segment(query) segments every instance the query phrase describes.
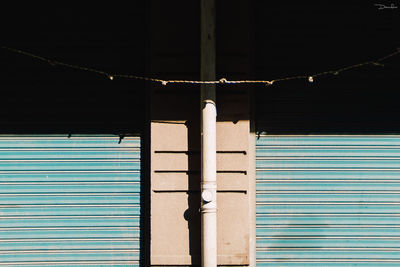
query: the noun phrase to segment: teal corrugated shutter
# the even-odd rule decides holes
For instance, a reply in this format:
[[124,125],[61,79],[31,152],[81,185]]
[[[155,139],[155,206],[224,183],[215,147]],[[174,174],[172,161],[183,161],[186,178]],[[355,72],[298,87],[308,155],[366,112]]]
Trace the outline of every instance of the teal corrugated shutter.
[[134,266],[139,264],[140,210],[140,139],[136,137],[126,137],[122,139],[112,136],[29,136],[0,136],[0,265],[47,266],[77,266],[84,265],[107,266]]
[[257,266],[400,266],[400,136],[261,136],[257,141],[256,151],[257,181],[256,187]]

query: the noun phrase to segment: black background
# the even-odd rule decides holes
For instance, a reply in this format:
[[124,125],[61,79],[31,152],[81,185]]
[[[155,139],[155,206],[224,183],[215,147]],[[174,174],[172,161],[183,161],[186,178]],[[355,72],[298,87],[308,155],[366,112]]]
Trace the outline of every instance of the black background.
[[[400,22],[400,8],[379,10],[375,3],[400,6],[400,1],[300,1],[296,2],[276,1],[256,1],[256,36],[255,69],[257,78],[272,79],[297,75],[305,75],[342,68],[346,66],[376,59],[396,51],[400,46],[399,30]],[[399,81],[400,77],[400,54],[384,62],[384,67],[370,65],[334,75],[329,75],[315,78],[312,84],[305,79],[282,82],[269,87],[257,87],[256,104],[257,131],[274,134],[343,133],[400,133]]]
[[[144,82],[119,79],[110,80],[105,76],[52,65],[27,57],[1,50],[0,55],[0,132],[6,133],[141,133],[144,117]],[[6,5],[1,8],[1,21],[2,45],[27,51],[31,53],[68,63],[97,68],[112,73],[145,74],[145,44],[146,22],[144,2],[135,1],[135,5],[129,6],[110,5],[97,2],[87,6],[60,1],[52,4],[45,3]]]
[[[251,45],[247,48],[252,55],[252,74],[247,78],[272,79],[296,75],[311,74],[375,59],[394,52],[400,45],[398,30],[400,23],[400,8],[379,10],[375,3],[400,5],[397,1],[250,1],[251,9],[250,23]],[[145,118],[146,82],[118,79],[110,80],[104,76],[52,65],[0,49],[0,133],[46,133],[51,132],[68,133],[87,132],[110,133],[134,133],[142,131]],[[129,6],[120,2],[86,5],[68,3],[3,5],[0,12],[1,44],[64,62],[98,68],[111,73],[127,73],[148,75],[146,68],[148,49],[148,15],[149,1],[134,1]],[[257,131],[271,133],[400,133],[399,80],[399,55],[384,62],[384,67],[370,65],[335,75],[319,77],[311,84],[306,80],[296,80],[277,83],[269,87],[255,86],[255,115]],[[218,3],[217,18],[217,25],[224,21],[223,15],[236,13],[240,21],[240,10],[234,10],[227,0]],[[185,42],[185,33],[178,36]],[[168,8],[163,5],[164,11],[168,15]],[[174,2],[173,9],[180,6]],[[201,19],[197,12],[194,17]]]

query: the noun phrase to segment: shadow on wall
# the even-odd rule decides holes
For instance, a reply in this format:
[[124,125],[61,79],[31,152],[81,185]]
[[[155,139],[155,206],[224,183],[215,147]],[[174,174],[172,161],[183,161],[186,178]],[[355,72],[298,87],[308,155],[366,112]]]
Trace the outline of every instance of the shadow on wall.
[[188,147],[188,193],[187,191],[188,199],[188,209],[185,211],[184,216],[188,223],[189,235],[189,252],[192,258],[192,263],[200,263],[201,239],[201,234],[200,197],[200,179],[201,181],[200,172],[200,151],[198,146],[200,137],[200,126],[197,120],[187,120],[185,124],[187,125]]

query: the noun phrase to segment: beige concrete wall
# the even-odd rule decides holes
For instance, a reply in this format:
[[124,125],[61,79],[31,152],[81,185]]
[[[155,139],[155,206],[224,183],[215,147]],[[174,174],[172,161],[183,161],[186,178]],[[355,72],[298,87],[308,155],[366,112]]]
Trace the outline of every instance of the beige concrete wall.
[[[153,118],[151,124],[151,264],[156,265],[170,264],[175,265],[183,265],[198,264],[200,259],[200,215],[199,211],[200,203],[199,191],[200,187],[200,139],[199,94],[182,90],[177,91],[172,88],[157,88],[153,90],[152,101]],[[218,264],[228,265],[249,264],[249,197],[248,193],[249,181],[249,142],[250,127],[248,118],[248,95],[246,90],[228,90],[221,88],[218,93],[217,152],[218,228]],[[168,106],[165,102],[165,92],[168,92]],[[171,120],[175,115],[177,120]]]

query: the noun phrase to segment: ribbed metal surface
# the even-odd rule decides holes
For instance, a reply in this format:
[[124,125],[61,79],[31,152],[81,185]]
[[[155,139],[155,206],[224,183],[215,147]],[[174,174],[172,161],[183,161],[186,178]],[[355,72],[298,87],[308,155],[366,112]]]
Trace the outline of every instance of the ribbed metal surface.
[[400,266],[400,136],[260,136],[256,142],[257,169],[256,204],[257,266]]
[[0,265],[47,266],[82,266],[86,265],[105,266],[139,266],[140,208],[140,139],[136,137],[126,137],[121,139],[115,136],[52,136],[0,136]]

